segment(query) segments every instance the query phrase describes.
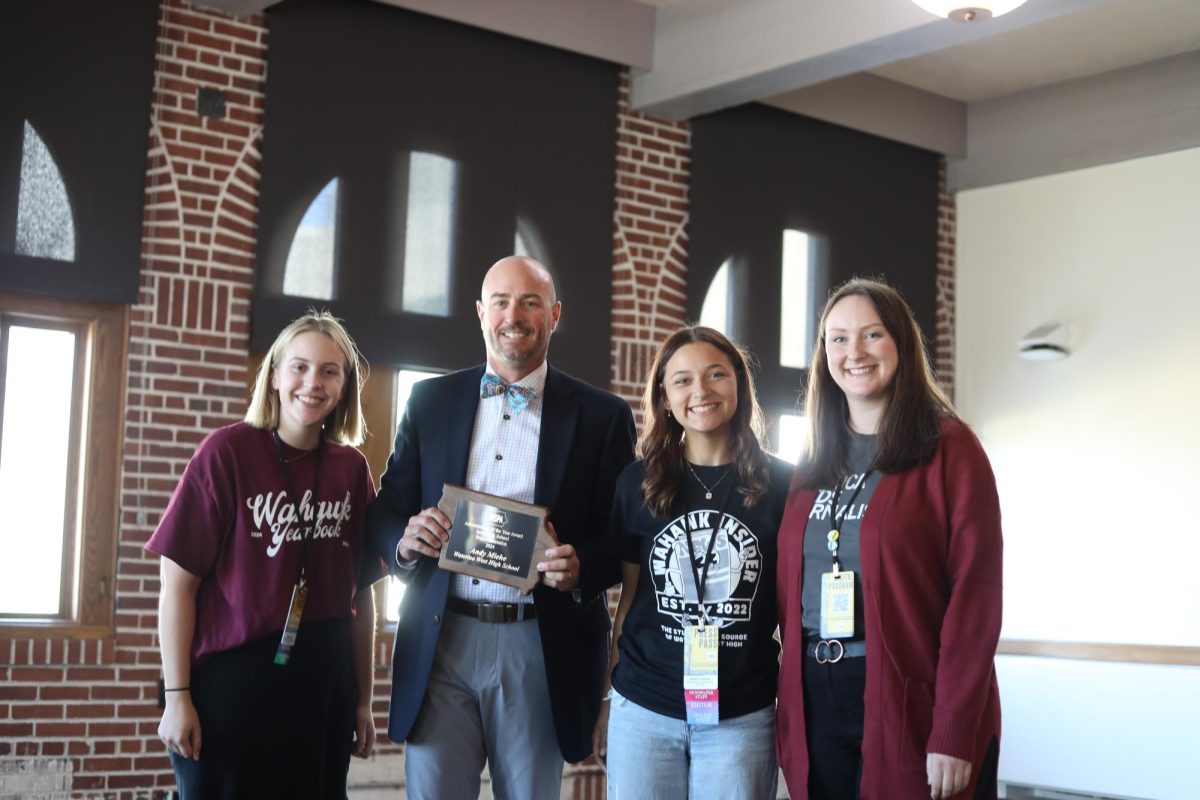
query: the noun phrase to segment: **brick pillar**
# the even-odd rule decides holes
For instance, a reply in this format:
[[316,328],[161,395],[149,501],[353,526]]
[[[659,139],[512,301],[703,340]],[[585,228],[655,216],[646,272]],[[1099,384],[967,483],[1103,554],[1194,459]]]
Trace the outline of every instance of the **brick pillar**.
[[954,395],[955,295],[956,202],[954,195],[948,191],[946,177],[946,160],[942,158],[939,165],[938,221],[938,244],[935,309],[936,317],[936,328],[933,357],[937,381],[952,399]]
[[[118,659],[131,658],[140,666],[138,679],[151,687],[160,674],[155,626],[159,561],[142,550],[195,447],[207,432],[242,418],[246,404],[249,316],[256,244],[259,164],[268,36],[264,18],[233,18],[176,0],[164,0],[160,12],[143,236],[143,259],[138,304],[132,308],[118,592]],[[174,786],[163,745],[153,736],[160,713],[154,703],[139,709],[139,785]],[[198,117],[196,96],[201,88],[219,90],[225,94],[225,117]],[[116,777],[106,776],[108,788]]]
[[657,346],[685,320],[688,241],[688,195],[690,176],[690,130],[687,123],[666,122],[629,110],[630,81],[627,70],[621,77],[617,121],[617,176],[614,242],[612,360],[612,390],[638,407],[646,373]]

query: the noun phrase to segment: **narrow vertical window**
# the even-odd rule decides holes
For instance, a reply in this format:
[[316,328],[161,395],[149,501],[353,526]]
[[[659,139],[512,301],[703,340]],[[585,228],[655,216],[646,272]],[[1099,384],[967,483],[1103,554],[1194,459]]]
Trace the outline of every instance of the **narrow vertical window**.
[[46,258],[61,261],[74,261],[76,252],[74,221],[66,187],[57,164],[43,141],[31,124],[26,120],[24,129],[18,196],[15,254]]
[[8,555],[0,559],[0,615],[58,616],[70,612],[64,605],[64,583],[72,571],[69,557],[75,512],[71,463],[73,422],[76,373],[77,334],[73,331],[12,324],[3,325],[0,394],[3,406],[0,418],[0,505],[8,519],[0,528],[0,551]]
[[283,290],[285,295],[325,300],[333,300],[337,232],[338,178],[333,178],[319,193],[307,209],[298,226],[288,253],[284,275]]
[[793,464],[797,463],[805,448],[808,436],[808,424],[806,416],[791,414],[780,414],[778,421],[778,445],[776,455],[780,458]]
[[811,282],[810,236],[801,230],[788,229],[783,232],[781,296],[780,301],[780,365],[785,367],[808,368],[812,346],[811,335],[812,330],[811,312],[812,296],[810,292]]
[[706,293],[700,316],[700,324],[715,329],[729,336],[729,311],[732,292],[730,291],[731,281],[731,259],[726,259],[715,274]]
[[523,216],[519,216],[515,226],[513,254],[534,259],[545,265],[550,263],[545,251],[545,246],[541,236],[531,221]]
[[[396,375],[396,391],[395,420],[401,419],[415,384],[430,377],[434,377],[440,373],[409,369],[399,369]],[[399,618],[399,606],[404,594],[405,585],[394,577],[390,577],[388,583],[386,592],[385,611],[385,618],[388,622],[395,623]]]
[[52,636],[81,634],[90,639],[113,634],[113,584],[116,561],[123,416],[119,388],[125,385],[128,316],[126,306],[82,302],[0,291],[0,507],[5,515],[0,536],[0,638],[23,638],[36,629]]
[[403,266],[402,311],[444,317],[450,315],[453,229],[455,215],[457,162],[431,153],[413,152],[409,158],[407,212]]

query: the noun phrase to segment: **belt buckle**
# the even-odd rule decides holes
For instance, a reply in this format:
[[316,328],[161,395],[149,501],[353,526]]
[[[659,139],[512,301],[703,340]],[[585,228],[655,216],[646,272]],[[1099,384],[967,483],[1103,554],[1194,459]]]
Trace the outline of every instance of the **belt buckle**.
[[478,604],[478,619],[483,622],[488,623],[503,623],[509,621],[507,612],[509,608],[504,604],[486,603]]
[[[845,656],[845,648],[841,641],[836,639],[830,640],[821,640],[817,641],[814,656],[818,664],[830,664],[839,662]],[[826,648],[823,654],[822,647]],[[836,644],[836,655],[834,646]]]

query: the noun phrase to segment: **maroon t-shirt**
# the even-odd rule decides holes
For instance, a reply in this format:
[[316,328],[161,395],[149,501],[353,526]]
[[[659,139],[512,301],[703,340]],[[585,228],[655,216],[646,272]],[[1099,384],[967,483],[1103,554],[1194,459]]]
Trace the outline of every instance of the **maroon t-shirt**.
[[289,494],[272,432],[240,423],[216,430],[201,441],[146,549],[165,557],[202,579],[196,598],[196,624],[192,647],[192,663],[199,663],[209,656],[283,630],[293,588],[298,580],[305,535],[313,539],[305,573],[309,588],[303,621],[352,617],[355,592],[387,574],[382,561],[368,552],[365,542],[366,509],[376,493],[365,458],[354,447],[325,443],[318,503],[312,499],[317,462],[316,451],[306,452],[282,445],[293,489],[302,498],[299,510]]

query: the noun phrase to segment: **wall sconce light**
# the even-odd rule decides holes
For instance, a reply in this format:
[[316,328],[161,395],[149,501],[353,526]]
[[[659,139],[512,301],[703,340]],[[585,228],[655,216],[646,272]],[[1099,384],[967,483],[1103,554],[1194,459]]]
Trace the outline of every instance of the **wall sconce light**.
[[916,5],[933,14],[961,22],[973,22],[986,20],[1007,13],[1024,4],[1027,0],[966,0],[912,0]]
[[1022,358],[1029,360],[1040,361],[1059,360],[1067,357],[1070,353],[1071,333],[1068,327],[1057,322],[1053,322],[1036,327],[1020,340],[1018,346],[1018,355]]

